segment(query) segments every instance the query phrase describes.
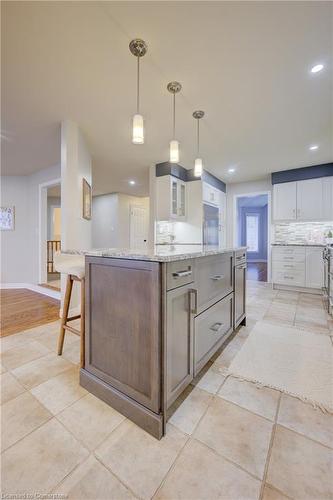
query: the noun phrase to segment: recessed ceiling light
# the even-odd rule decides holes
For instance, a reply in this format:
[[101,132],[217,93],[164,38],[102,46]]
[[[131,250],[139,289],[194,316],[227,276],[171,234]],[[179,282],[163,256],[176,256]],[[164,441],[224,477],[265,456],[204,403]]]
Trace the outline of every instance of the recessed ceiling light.
[[133,180],[130,180],[129,183],[130,185],[134,185],[137,183]]
[[311,72],[314,73],[320,72],[324,67],[324,65],[322,64],[318,64],[316,65],[311,68]]
[[228,171],[228,173],[234,173],[236,169],[234,168],[229,168]]
[[317,145],[313,145],[308,148],[312,151],[313,151],[317,150],[319,146]]

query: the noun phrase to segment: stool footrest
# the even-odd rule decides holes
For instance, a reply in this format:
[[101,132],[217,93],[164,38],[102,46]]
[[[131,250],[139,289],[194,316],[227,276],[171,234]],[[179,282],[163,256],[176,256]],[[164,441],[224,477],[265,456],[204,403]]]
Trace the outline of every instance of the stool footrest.
[[82,318],[81,317],[80,313],[79,315],[77,315],[70,317],[67,318],[66,322],[72,321],[78,319]]
[[64,329],[69,331],[75,334],[80,336],[81,334],[82,333],[78,330],[68,325],[64,325],[63,327]]

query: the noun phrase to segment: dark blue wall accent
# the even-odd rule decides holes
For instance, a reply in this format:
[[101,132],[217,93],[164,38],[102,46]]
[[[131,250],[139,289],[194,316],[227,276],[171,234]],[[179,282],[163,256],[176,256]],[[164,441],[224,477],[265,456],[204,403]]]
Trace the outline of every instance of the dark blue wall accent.
[[193,181],[198,180],[202,180],[207,183],[213,186],[221,191],[226,192],[226,185],[224,182],[205,170],[204,169],[203,173],[201,177],[194,177],[194,169],[188,170],[181,166],[181,165],[168,162],[164,162],[162,163],[156,164],[155,168],[156,176],[158,177],[167,175],[171,175],[185,182]]
[[247,257],[248,261],[263,260],[267,260],[267,215],[268,211],[267,209],[267,205],[261,207],[238,207],[238,219],[239,217],[238,230],[239,231],[238,238],[239,244],[242,246],[246,246],[246,216],[249,214],[259,214],[259,252],[253,252],[247,251]]
[[294,169],[283,171],[274,172],[271,174],[272,184],[282,183],[303,180],[318,178],[324,177],[333,176],[333,163],[327,163],[318,165]]

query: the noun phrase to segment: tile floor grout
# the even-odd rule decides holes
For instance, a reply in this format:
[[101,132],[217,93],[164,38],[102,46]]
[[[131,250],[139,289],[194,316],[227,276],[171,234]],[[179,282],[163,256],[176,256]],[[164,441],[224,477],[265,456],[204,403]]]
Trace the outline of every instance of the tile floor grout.
[[282,393],[280,393],[279,399],[278,401],[272,428],[270,440],[267,454],[262,481],[261,489],[259,497],[259,500],[262,500],[266,483],[266,481],[269,465],[271,455],[273,447],[274,439],[276,431],[277,422],[280,405],[282,397]]

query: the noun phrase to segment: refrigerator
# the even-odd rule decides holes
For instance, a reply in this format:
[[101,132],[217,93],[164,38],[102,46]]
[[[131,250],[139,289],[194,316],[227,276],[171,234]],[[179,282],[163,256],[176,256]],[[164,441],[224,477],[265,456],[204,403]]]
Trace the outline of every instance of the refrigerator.
[[219,212],[219,208],[208,204],[204,203],[203,208],[204,213],[203,234],[203,244],[206,246],[219,246],[220,242],[219,240],[220,230]]

